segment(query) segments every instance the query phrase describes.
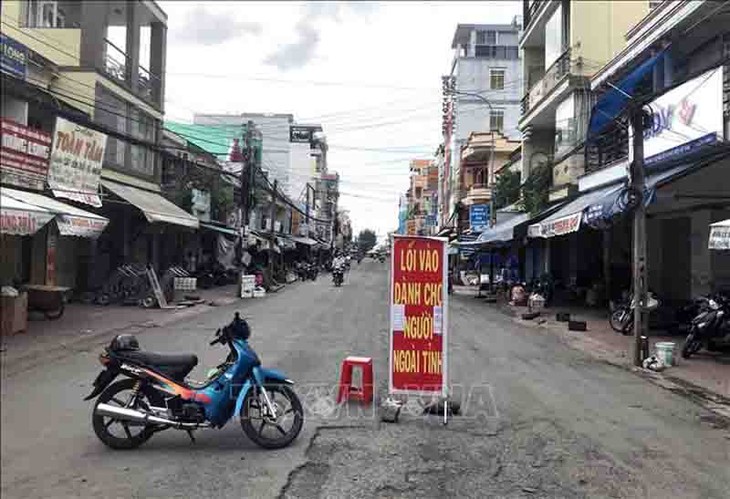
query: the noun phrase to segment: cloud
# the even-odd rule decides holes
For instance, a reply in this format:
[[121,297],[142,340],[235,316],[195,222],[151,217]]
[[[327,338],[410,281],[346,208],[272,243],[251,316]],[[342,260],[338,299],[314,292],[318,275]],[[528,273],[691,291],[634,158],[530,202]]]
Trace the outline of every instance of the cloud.
[[338,23],[342,23],[342,16],[349,12],[362,16],[369,16],[375,9],[378,4],[365,2],[340,3],[324,2],[311,2],[306,4],[302,15],[294,26],[297,37],[294,42],[282,45],[264,59],[265,64],[274,66],[283,71],[305,67],[315,56],[320,40],[320,33],[317,25],[320,20],[332,20]]
[[261,24],[256,22],[240,21],[236,19],[231,12],[215,12],[206,7],[198,6],[187,14],[185,21],[179,29],[173,32],[173,38],[184,43],[207,45],[218,45],[243,35],[259,36],[263,30]]

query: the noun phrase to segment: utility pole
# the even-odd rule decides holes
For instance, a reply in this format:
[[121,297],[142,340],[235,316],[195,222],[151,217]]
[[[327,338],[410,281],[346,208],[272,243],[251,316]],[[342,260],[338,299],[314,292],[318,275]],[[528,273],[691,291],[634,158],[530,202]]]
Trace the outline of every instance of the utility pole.
[[633,212],[633,292],[635,305],[634,312],[634,336],[633,357],[634,365],[640,366],[642,361],[641,356],[641,337],[646,334],[646,328],[647,324],[645,310],[647,303],[646,237],[646,211],[643,197],[645,188],[643,135],[644,125],[643,106],[637,105],[632,109],[631,120],[633,135],[633,160],[631,164],[631,187],[639,202]]
[[269,234],[270,238],[270,243],[272,246],[272,251],[269,252],[269,270],[271,279],[273,280],[273,246],[275,238],[275,229],[276,207],[276,201],[278,185],[278,180],[274,179],[273,188],[271,195],[270,220],[270,230]]
[[309,195],[310,189],[310,185],[308,181],[306,184],[306,193],[305,216],[306,232],[305,236],[308,237],[309,235],[309,222],[310,224],[309,215],[310,199]]
[[255,164],[255,159],[253,151],[253,122],[249,120],[246,126],[245,144],[246,150],[245,157],[245,161],[241,171],[241,183],[242,189],[241,198],[241,202],[243,214],[243,223],[245,228],[248,228],[250,221],[251,202],[254,194],[255,187],[254,182],[255,178],[254,174]]

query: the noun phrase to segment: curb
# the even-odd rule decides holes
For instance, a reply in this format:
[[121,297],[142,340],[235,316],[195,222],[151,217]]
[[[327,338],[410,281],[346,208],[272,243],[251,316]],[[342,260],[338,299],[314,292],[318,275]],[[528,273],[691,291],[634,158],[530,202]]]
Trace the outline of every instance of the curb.
[[[104,338],[114,334],[120,334],[132,328],[149,329],[167,326],[203,313],[211,309],[232,304],[243,299],[235,297],[216,300],[211,300],[206,303],[184,309],[180,309],[177,314],[163,315],[156,319],[143,322],[136,322],[117,327],[96,331],[90,334],[70,336],[67,340],[61,339],[57,343],[49,342],[49,348],[44,348],[40,350],[27,352],[8,358],[5,351],[0,353],[2,361],[2,378],[12,377],[34,368],[50,359],[61,359],[73,354],[87,349]],[[210,301],[216,304],[210,306]]]
[[[607,364],[635,374],[657,386],[682,396],[692,401],[721,418],[724,422],[715,426],[721,427],[730,425],[730,399],[720,394],[701,386],[676,376],[668,375],[634,366],[626,362],[618,360],[616,356],[596,354],[593,350],[589,351],[575,346],[573,339],[557,329],[546,321],[540,323],[521,319],[516,311],[498,303],[494,309],[521,325],[548,330],[566,343],[571,348],[584,353]],[[597,344],[601,343],[593,341]]]

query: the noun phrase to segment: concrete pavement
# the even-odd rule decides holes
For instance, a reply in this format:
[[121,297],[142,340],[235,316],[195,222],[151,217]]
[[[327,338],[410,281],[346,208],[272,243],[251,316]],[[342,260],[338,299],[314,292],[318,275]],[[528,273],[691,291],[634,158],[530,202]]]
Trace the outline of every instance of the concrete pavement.
[[218,307],[179,322],[136,332],[144,349],[168,352],[197,352],[202,362],[191,375],[198,379],[226,353],[206,344],[215,329],[240,309],[253,326],[252,342],[265,365],[280,368],[295,380],[308,408],[304,431],[292,447],[279,451],[262,451],[247,441],[235,420],[221,430],[201,430],[194,445],[180,432],[159,433],[137,451],[110,451],[95,438],[90,423],[90,404],[82,401],[100,367],[96,360],[99,348],[111,338],[99,337],[75,345],[65,356],[15,372],[2,371],[2,496],[9,497],[484,497],[730,497],[730,434],[726,423],[686,399],[566,346],[559,338],[520,325],[469,297],[454,297],[450,307],[450,380],[474,395],[463,416],[455,417],[447,426],[415,414],[405,414],[398,425],[379,424],[367,411],[328,416],[332,399],[322,396],[336,384],[340,360],[350,353],[374,357],[377,382],[382,392],[387,380],[387,264],[365,261],[353,268],[344,287],[335,289],[327,278],[293,285],[267,298]]

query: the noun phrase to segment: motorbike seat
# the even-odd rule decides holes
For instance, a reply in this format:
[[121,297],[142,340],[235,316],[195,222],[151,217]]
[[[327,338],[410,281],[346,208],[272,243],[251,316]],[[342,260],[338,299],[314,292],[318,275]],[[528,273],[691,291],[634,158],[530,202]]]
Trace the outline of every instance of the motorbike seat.
[[135,350],[120,352],[119,353],[122,358],[141,365],[149,367],[178,381],[182,381],[198,363],[198,359],[196,355],[192,354],[164,354]]

